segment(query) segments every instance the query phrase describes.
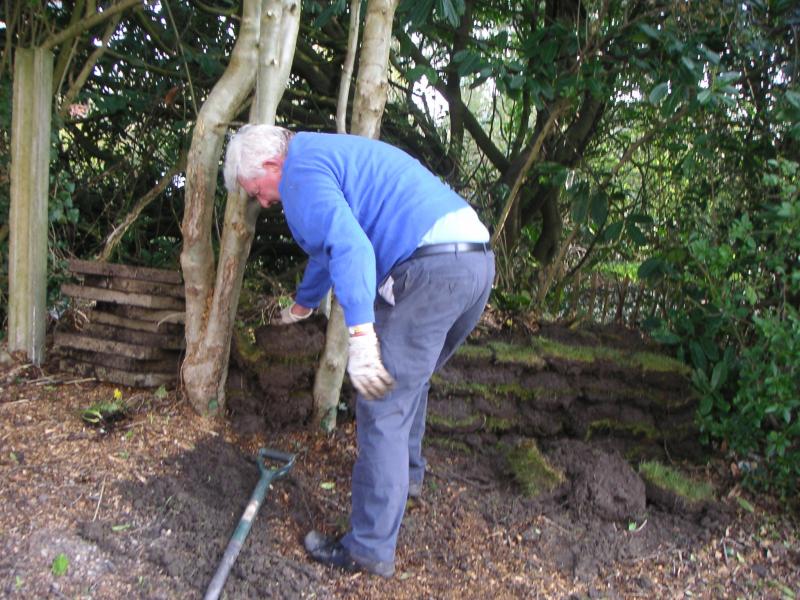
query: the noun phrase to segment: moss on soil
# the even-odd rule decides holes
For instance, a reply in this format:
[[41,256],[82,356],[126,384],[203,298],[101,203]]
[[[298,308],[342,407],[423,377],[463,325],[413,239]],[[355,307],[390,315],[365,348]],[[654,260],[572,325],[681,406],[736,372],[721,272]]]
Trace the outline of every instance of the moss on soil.
[[663,438],[661,432],[651,425],[645,423],[633,422],[623,422],[608,418],[596,420],[590,423],[586,433],[585,439],[588,441],[595,435],[599,433],[604,433],[621,434],[633,437],[640,437],[650,441],[654,441]]
[[442,415],[429,412],[426,418],[428,424],[434,427],[439,427],[451,430],[468,429],[483,426],[485,418],[480,415],[475,414],[460,418],[454,419],[449,418]]
[[688,366],[676,359],[663,355],[645,351],[630,353],[604,346],[569,345],[545,338],[540,337],[532,340],[532,346],[538,349],[537,355],[553,356],[567,360],[582,362],[592,362],[598,360],[607,360],[625,366],[639,367],[645,371],[666,372],[675,372],[685,375],[689,372]]
[[532,338],[530,345],[524,346],[499,342],[492,342],[483,346],[465,345],[458,350],[459,357],[476,360],[493,360],[502,364],[520,364],[539,369],[546,365],[545,357],[551,357],[580,362],[593,362],[597,360],[607,360],[625,366],[638,367],[645,371],[656,372],[676,372],[686,376],[689,371],[688,366],[674,358],[657,353],[644,351],[636,352],[627,352],[601,345],[575,345],[565,344],[543,337]]
[[526,495],[532,497],[552,490],[564,481],[564,474],[550,464],[538,449],[535,440],[527,438],[522,440],[512,447],[506,448],[505,455],[510,473]]
[[693,479],[674,468],[656,461],[647,461],[640,464],[639,473],[645,480],[653,485],[672,492],[691,503],[710,501],[714,499],[714,488],[710,483]]
[[438,436],[426,436],[426,443],[451,451],[458,452],[462,454],[469,455],[473,453],[472,449],[465,443],[461,441],[452,439],[448,437]]

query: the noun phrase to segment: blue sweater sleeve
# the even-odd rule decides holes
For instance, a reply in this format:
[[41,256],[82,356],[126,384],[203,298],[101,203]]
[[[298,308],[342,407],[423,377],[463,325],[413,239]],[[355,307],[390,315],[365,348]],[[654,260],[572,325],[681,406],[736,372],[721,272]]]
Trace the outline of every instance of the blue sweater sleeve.
[[316,308],[332,284],[330,275],[327,266],[317,256],[311,256],[304,271],[303,279],[297,289],[295,301],[304,307]]
[[[299,289],[297,298],[299,302],[315,300],[316,305],[333,282],[336,295],[343,308],[348,326],[374,322],[374,301],[376,290],[376,264],[374,250],[367,236],[357,221],[333,175],[314,165],[295,167],[295,177],[290,181],[281,182],[281,195],[287,222],[297,242],[311,258],[314,268],[307,269]],[[322,277],[319,266],[326,264],[330,279]]]

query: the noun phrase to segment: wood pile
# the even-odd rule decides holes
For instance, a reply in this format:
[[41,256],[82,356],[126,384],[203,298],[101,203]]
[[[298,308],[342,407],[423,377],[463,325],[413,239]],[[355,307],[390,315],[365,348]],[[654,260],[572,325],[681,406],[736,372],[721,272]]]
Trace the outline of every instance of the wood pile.
[[86,314],[88,322],[77,331],[59,331],[55,332],[54,347],[60,358],[60,368],[65,371],[95,377],[99,380],[135,387],[173,386],[177,382],[184,341],[185,304],[183,283],[179,272],[166,270],[80,260],[70,260],[68,269],[81,283],[63,283],[61,290],[64,295],[80,301],[91,303],[92,307]]

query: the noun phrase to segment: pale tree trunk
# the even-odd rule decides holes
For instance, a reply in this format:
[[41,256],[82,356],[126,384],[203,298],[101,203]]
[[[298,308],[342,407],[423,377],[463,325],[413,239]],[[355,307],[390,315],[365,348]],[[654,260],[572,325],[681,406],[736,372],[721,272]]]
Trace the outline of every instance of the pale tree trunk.
[[351,133],[375,139],[379,137],[381,120],[388,93],[388,65],[392,35],[392,22],[399,0],[369,0],[367,7],[365,25],[363,34],[351,124]]
[[[342,383],[347,362],[348,334],[341,305],[335,298],[331,299],[332,294],[329,290],[328,299],[331,300],[324,349],[315,377],[313,392],[313,411],[310,425],[313,431],[319,429],[327,433],[335,429],[337,412]],[[347,54],[344,62],[339,91],[336,120],[338,133],[346,133],[346,118],[350,87],[358,40],[361,0],[352,0],[350,7],[350,24],[348,38]]]
[[218,264],[215,270],[211,236],[214,195],[224,137],[227,127],[251,90],[257,73],[259,77],[257,97],[251,117],[258,122],[274,122],[275,109],[288,77],[299,23],[300,9],[297,0],[267,0],[245,0],[240,33],[228,67],[199,112],[188,159],[185,213],[182,227],[184,240],[181,262],[186,288],[186,356],[182,368],[182,378],[186,395],[193,407],[201,414],[214,414],[223,409],[231,338],[244,270],[260,208],[258,204],[249,200],[241,190],[228,194]]
[[[351,133],[375,139],[379,137],[381,120],[388,92],[388,82],[387,77],[390,47],[392,38],[392,23],[398,0],[370,0],[367,9],[353,108]],[[314,399],[314,411],[312,417],[312,427],[330,431],[335,427],[335,417],[347,360],[348,335],[342,309],[338,302],[333,301],[326,334],[326,343],[321,362],[316,375],[313,393]],[[358,15],[351,4],[351,24],[347,58],[340,91],[337,115],[337,128],[343,133],[349,85],[348,65],[351,70],[357,38]]]

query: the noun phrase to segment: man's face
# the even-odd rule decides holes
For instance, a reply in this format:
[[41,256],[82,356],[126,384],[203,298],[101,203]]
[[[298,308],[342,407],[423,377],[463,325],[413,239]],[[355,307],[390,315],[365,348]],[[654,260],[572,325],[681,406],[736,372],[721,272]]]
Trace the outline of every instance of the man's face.
[[267,208],[281,201],[278,189],[281,177],[283,164],[283,158],[278,159],[271,159],[263,163],[261,174],[249,179],[239,178],[239,184],[248,196],[257,200],[263,208]]

